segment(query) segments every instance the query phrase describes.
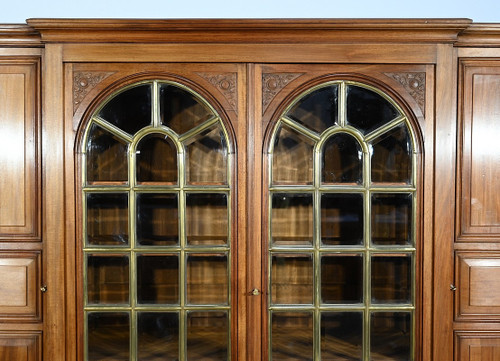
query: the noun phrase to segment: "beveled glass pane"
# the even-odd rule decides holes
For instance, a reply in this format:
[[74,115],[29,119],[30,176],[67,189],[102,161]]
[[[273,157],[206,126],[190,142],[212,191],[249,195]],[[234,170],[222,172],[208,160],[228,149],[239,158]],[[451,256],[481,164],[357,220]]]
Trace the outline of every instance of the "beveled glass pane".
[[410,137],[406,125],[401,125],[385,133],[373,140],[372,144],[371,167],[371,182],[405,183],[406,184],[411,183],[412,175],[412,146]]
[[89,193],[86,198],[87,218],[87,244],[92,245],[126,246],[129,240],[128,217],[128,194],[124,193]]
[[158,182],[177,183],[177,150],[172,140],[165,135],[161,134],[150,134],[141,139],[137,147],[136,155],[137,169],[137,182]]
[[368,89],[361,87],[352,85],[347,87],[347,123],[365,134],[369,133],[374,130],[394,119],[400,115],[399,111],[387,100],[380,95]]
[[371,263],[371,289],[372,303],[392,303],[396,304],[400,303],[411,304],[412,296],[412,260],[411,255],[404,255],[398,255],[372,256]]
[[228,215],[227,194],[223,193],[188,193],[186,196],[186,237],[189,245],[222,245],[227,244],[228,238]]
[[122,361],[129,361],[130,327],[130,318],[128,313],[120,312],[92,312],[88,314],[87,329],[88,340],[87,361],[101,361],[105,360]]
[[203,104],[191,93],[175,85],[160,84],[160,115],[161,123],[175,131],[178,134],[182,134],[209,119],[214,115],[210,109]]
[[227,184],[227,161],[228,151],[224,133],[219,125],[214,128],[208,129],[193,137],[188,139],[185,143],[186,149],[186,180],[188,184]]
[[338,85],[334,84],[316,90],[300,99],[290,110],[286,115],[297,122],[313,130],[318,133],[320,133],[338,122]]
[[148,193],[137,194],[137,222],[136,227],[137,241],[139,245],[144,245],[166,246],[178,244],[178,236],[179,232],[178,221],[178,196],[174,193],[164,193],[160,194]]
[[362,184],[363,180],[363,153],[359,142],[351,135],[344,133],[336,133],[325,142],[322,154],[322,183],[349,183]]
[[363,257],[358,254],[347,254],[345,255],[326,255],[321,257],[321,302],[327,304],[350,304],[363,302]]
[[278,246],[293,246],[312,245],[313,237],[313,194],[307,193],[273,193],[272,197],[271,236],[273,245]]
[[116,182],[125,183],[128,179],[128,159],[127,161],[128,144],[121,139],[98,126],[93,124],[89,132],[86,148],[87,183],[100,182]]
[[321,315],[321,361],[362,361],[362,356],[363,314],[360,312],[323,312]]
[[323,193],[321,196],[321,239],[323,245],[358,245],[363,244],[364,223],[363,200],[363,194],[347,193]]
[[179,315],[175,312],[138,312],[137,317],[137,346],[138,360],[143,361],[158,361],[162,360],[169,361],[179,360]]
[[203,304],[222,305],[228,304],[229,293],[228,282],[229,281],[227,264],[228,260],[226,254],[189,254],[187,257],[187,304]]
[[383,360],[406,361],[411,360],[411,348],[412,328],[411,313],[407,312],[375,312],[371,314],[371,333],[370,337],[371,353],[371,361]]
[[372,205],[371,216],[371,221],[372,243],[376,245],[401,245],[412,244],[412,195],[407,193],[395,194],[373,194],[371,201]]
[[126,255],[110,255],[92,254],[87,256],[87,304],[129,304],[129,257]]
[[179,304],[179,260],[178,255],[152,255],[145,254],[137,256],[137,263],[136,267],[137,273],[137,300],[139,304]]
[[313,304],[314,287],[313,276],[314,272],[313,267],[313,258],[311,254],[296,254],[290,253],[288,254],[282,253],[280,254],[273,254],[272,258],[271,273],[271,300],[272,304]]
[[229,359],[229,323],[228,314],[222,310],[215,312],[188,312],[187,317],[187,361],[198,361],[202,360],[209,361],[225,361]]
[[144,127],[150,125],[152,122],[151,95],[151,84],[144,84],[126,90],[113,97],[101,110],[98,115],[102,118],[126,132],[132,135]]
[[309,312],[272,312],[271,316],[272,320],[271,330],[272,334],[271,338],[272,342],[272,360],[305,361],[313,361],[313,315]]
[[276,134],[275,142],[272,157],[272,182],[275,184],[313,184],[313,158],[315,141],[292,129],[286,126],[281,125]]

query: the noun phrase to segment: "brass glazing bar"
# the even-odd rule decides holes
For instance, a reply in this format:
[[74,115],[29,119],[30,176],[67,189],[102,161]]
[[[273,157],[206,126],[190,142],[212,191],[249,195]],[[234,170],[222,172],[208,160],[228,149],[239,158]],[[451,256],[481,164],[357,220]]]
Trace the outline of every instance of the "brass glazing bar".
[[347,89],[346,84],[343,80],[339,85],[340,85],[338,91],[338,123],[340,127],[345,127],[347,123],[347,114],[346,110],[347,96]]
[[201,124],[191,129],[185,133],[181,135],[178,139],[182,143],[186,140],[202,132],[217,123],[220,123],[220,118],[216,116],[213,116],[213,117],[209,119]]
[[160,119],[159,101],[160,97],[159,91],[158,81],[153,81],[152,88],[151,106],[152,110],[152,123],[154,128],[158,128],[161,126]]
[[93,193],[117,193],[121,192],[122,193],[127,192],[131,189],[129,188],[131,187],[119,185],[121,186],[105,186],[107,187],[99,186],[95,186],[90,187],[88,186],[84,188],[83,187],[83,192],[88,193],[92,192]]
[[284,115],[281,119],[282,122],[298,132],[315,141],[319,141],[320,137],[317,133],[304,126],[293,120],[285,116]]
[[[133,137],[129,134],[114,125],[110,123],[98,116],[94,116],[92,119],[92,122],[97,124],[104,129],[115,135],[121,139],[129,143],[133,142]],[[83,148],[82,151],[85,152],[85,148]]]
[[406,122],[406,117],[402,115],[401,115],[384,125],[379,128],[378,128],[365,136],[365,141],[368,142],[372,141],[374,139],[383,134],[392,128],[394,128],[401,124]]

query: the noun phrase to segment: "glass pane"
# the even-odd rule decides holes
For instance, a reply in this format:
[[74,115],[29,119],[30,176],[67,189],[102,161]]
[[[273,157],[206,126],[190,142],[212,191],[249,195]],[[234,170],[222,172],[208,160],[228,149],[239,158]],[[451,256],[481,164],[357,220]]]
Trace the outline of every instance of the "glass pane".
[[208,129],[186,141],[186,180],[188,184],[227,184],[227,157],[228,151],[225,136],[220,126],[214,128]]
[[272,196],[271,232],[273,245],[278,246],[291,246],[312,245],[313,237],[313,194],[285,193],[274,193]]
[[395,107],[380,95],[368,89],[356,86],[348,86],[347,91],[347,120],[348,124],[356,128],[365,134],[370,132],[376,129],[394,119],[400,114]]
[[136,228],[138,244],[143,245],[167,246],[178,244],[178,203],[177,194],[168,193],[162,194],[142,193],[137,195],[137,223]]
[[271,283],[271,302],[274,304],[312,304],[314,291],[313,284],[313,259],[312,255],[306,254],[273,254],[272,258]]
[[323,245],[358,245],[363,244],[364,221],[363,210],[363,194],[335,193],[323,193],[321,196],[321,237]]
[[363,303],[363,256],[354,254],[352,255],[330,255],[321,257],[321,302],[329,304],[342,304]]
[[272,342],[272,360],[305,361],[313,361],[313,318],[312,313],[306,312],[272,312],[272,334],[271,338]]
[[204,105],[197,100],[194,95],[183,89],[173,85],[163,84],[160,87],[160,115],[161,123],[175,131],[178,134],[182,134],[209,119],[213,117],[214,114]]
[[166,135],[158,134],[150,134],[141,139],[136,151],[137,173],[137,182],[162,182],[177,183],[177,150],[173,142]]
[[179,260],[177,255],[139,255],[137,258],[137,301],[141,304],[179,304]]
[[88,314],[87,330],[88,338],[88,361],[101,361],[105,360],[122,361],[129,361],[129,354],[130,322],[128,313],[116,312],[105,313],[103,312],[93,312]]
[[222,245],[227,244],[228,238],[228,219],[227,194],[217,193],[210,194],[208,193],[190,193],[186,195],[186,237],[189,245]]
[[410,255],[393,255],[389,256],[373,256],[371,260],[371,273],[372,277],[371,284],[372,289],[371,293],[372,297],[372,303],[411,303],[412,287],[412,261]]
[[86,198],[87,206],[87,244],[94,245],[119,245],[124,246],[128,245],[129,236],[128,235],[128,195],[125,193],[89,193]]
[[87,300],[88,304],[129,304],[129,260],[128,256],[114,255],[106,255],[90,254],[87,259]]
[[229,359],[229,349],[228,336],[229,322],[227,312],[189,312],[187,316],[187,360],[190,361],[225,361]]
[[318,89],[300,99],[286,115],[299,123],[308,127],[316,132],[320,133],[338,122],[338,85],[332,85]]
[[412,194],[372,194],[372,210],[371,221],[372,243],[378,245],[399,245],[412,244]]
[[187,303],[192,304],[210,304],[215,305],[228,304],[228,280],[229,282],[227,263],[227,255],[223,254],[188,254],[187,259]]
[[126,132],[132,135],[144,127],[150,125],[152,121],[151,100],[151,85],[147,84],[131,88],[116,95],[102,108],[98,115],[102,118]]
[[127,158],[128,144],[124,141],[114,135],[94,124],[90,128],[86,149],[87,182],[127,182],[128,178],[128,162]]
[[333,135],[325,142],[322,155],[322,183],[351,183],[362,184],[363,180],[363,176],[362,169],[363,153],[360,145],[356,139],[348,134],[344,133],[338,133]]
[[376,138],[372,143],[371,170],[371,182],[411,183],[412,167],[411,154],[412,150],[412,146],[409,134],[406,126],[402,125],[387,132]]
[[321,361],[362,361],[362,356],[363,314],[360,312],[325,312],[321,314]]
[[137,327],[138,339],[137,345],[138,349],[138,359],[141,361],[170,361],[179,360],[179,316],[177,313],[157,312],[139,312],[138,315]]
[[371,314],[371,335],[370,339],[371,347],[371,360],[376,361],[388,360],[401,361],[411,360],[411,337],[412,333],[411,314],[407,312],[377,312]]
[[272,181],[276,184],[313,184],[313,158],[315,141],[299,133],[292,129],[285,126],[280,126],[279,130],[277,131],[275,141],[272,158]]

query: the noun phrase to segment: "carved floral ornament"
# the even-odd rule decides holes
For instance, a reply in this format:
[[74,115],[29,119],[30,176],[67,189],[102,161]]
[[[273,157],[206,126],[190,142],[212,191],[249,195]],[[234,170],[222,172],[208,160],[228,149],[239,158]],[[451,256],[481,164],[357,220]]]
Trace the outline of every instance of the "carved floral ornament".
[[304,73],[262,73],[262,113],[264,113],[267,108],[276,95],[287,85],[294,80]]
[[237,89],[237,73],[222,73],[222,74],[203,72],[196,73],[206,80],[220,91],[225,98],[228,102],[232,111],[233,109],[236,113],[238,112]]
[[402,72],[400,73],[384,73],[388,76],[399,82],[410,95],[417,103],[419,107],[423,114],[425,114],[425,96],[426,72]]
[[76,113],[76,111],[87,94],[106,78],[113,74],[113,72],[73,72],[73,113]]

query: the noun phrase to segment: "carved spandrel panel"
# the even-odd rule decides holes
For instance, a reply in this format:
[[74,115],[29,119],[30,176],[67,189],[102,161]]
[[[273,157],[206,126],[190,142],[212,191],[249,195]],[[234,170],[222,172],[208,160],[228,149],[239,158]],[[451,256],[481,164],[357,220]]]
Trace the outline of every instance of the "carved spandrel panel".
[[302,73],[262,73],[262,113],[264,113],[271,102],[278,93],[286,86],[291,82],[304,74]]
[[402,72],[398,73],[386,73],[384,74],[398,81],[416,102],[424,115],[425,113],[425,98],[426,76],[426,72]]
[[90,72],[75,72],[73,75],[73,113],[75,113],[83,100],[87,94],[106,78],[113,74],[113,72]]
[[237,114],[238,110],[237,83],[237,73],[221,73],[221,74],[206,72],[198,72],[197,74],[206,80],[212,85],[219,90],[219,91],[226,99],[230,107],[230,110],[234,110]]

